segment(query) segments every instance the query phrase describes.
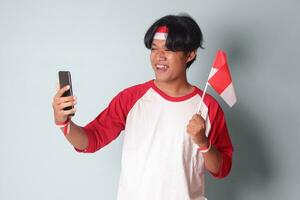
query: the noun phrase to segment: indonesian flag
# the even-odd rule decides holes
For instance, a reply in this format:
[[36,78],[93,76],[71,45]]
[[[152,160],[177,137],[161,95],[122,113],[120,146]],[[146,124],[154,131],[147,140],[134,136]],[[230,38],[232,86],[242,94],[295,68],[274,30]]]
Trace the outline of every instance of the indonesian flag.
[[233,84],[229,69],[225,52],[221,50],[218,50],[217,54],[212,67],[208,80],[208,82],[214,89],[224,100],[231,108],[236,102],[237,101]]

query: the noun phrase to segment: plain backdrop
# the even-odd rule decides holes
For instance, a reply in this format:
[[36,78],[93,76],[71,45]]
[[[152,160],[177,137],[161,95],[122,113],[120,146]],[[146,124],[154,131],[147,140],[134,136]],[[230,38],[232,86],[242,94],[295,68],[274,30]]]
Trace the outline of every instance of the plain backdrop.
[[111,0],[30,0],[0,0],[0,170],[0,200],[28,199],[33,200],[89,199],[94,200],[116,200],[120,169],[120,164],[123,134],[109,145],[94,154],[81,154],[76,152],[53,123],[52,103],[59,70],[70,70],[72,74],[74,92],[78,98],[77,112],[73,120],[80,125],[85,125],[104,109],[112,98],[122,89],[154,78],[149,61],[149,51],[144,47],[143,38],[148,27],[157,19],[168,14],[188,13],[199,23],[204,35],[204,50],[199,50],[197,60],[188,71],[188,76],[191,83],[203,89],[216,51],[220,48],[226,51],[237,94],[238,102],[231,110],[211,88],[207,91],[216,98],[224,110],[235,150],[231,174],[223,180],[214,179],[207,173],[206,196],[211,200],[250,200],[299,199],[299,172],[300,157],[298,152],[300,139],[299,70],[300,3],[296,0],[239,1],[235,0],[220,1],[188,0],[115,1]]

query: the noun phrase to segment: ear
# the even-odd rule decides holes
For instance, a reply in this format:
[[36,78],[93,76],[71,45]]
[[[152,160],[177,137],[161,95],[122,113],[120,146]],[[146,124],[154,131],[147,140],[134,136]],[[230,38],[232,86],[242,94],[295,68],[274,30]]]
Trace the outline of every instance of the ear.
[[188,53],[187,62],[189,62],[195,58],[197,54],[196,51],[197,50],[194,50]]

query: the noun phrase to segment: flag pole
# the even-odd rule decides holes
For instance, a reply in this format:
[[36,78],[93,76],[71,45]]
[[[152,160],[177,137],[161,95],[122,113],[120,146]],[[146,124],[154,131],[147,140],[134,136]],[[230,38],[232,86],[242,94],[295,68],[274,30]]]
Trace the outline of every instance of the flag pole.
[[204,99],[208,85],[208,81],[210,77],[212,72],[212,68],[211,68],[208,78],[206,82],[206,84],[202,95],[200,103],[197,110],[197,114],[200,114],[202,104],[203,104]]

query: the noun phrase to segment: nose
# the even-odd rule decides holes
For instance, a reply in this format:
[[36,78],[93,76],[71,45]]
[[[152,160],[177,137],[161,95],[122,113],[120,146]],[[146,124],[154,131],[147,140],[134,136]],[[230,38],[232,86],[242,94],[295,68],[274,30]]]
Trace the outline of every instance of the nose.
[[161,61],[165,61],[166,59],[166,58],[164,50],[159,50],[158,53],[158,60]]

